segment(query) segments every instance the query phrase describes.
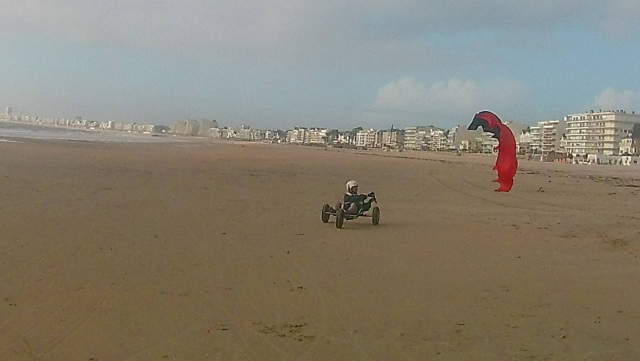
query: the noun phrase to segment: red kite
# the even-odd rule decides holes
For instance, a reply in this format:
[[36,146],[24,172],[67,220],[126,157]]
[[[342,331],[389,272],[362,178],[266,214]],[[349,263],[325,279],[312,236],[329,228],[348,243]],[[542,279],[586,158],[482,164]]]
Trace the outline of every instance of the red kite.
[[509,127],[502,123],[499,117],[493,113],[488,111],[482,111],[475,115],[472,122],[468,128],[470,130],[475,130],[479,127],[482,127],[484,132],[488,132],[493,134],[492,138],[498,139],[499,143],[497,147],[498,153],[496,164],[493,169],[498,172],[498,178],[494,181],[499,183],[500,187],[495,191],[500,192],[509,192],[513,185],[513,180],[517,170],[518,164],[516,156],[516,144],[514,136]]

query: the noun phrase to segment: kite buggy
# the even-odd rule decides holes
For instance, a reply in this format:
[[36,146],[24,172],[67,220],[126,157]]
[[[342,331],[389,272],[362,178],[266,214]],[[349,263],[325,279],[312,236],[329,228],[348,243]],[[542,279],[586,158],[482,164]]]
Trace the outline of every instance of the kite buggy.
[[358,184],[354,181],[349,181],[346,186],[348,191],[344,196],[344,203],[338,202],[335,207],[331,207],[329,204],[325,204],[322,208],[321,218],[324,223],[328,223],[331,216],[336,217],[335,226],[340,229],[342,228],[345,220],[354,220],[360,217],[367,217],[372,219],[372,225],[378,225],[380,218],[380,210],[378,206],[371,207],[373,203],[377,204],[377,200],[374,191],[366,195],[357,193],[358,189]]

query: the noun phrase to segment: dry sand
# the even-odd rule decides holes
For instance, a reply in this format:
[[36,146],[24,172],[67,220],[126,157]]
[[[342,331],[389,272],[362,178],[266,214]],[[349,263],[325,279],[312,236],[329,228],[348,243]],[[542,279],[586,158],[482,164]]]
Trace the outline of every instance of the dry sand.
[[[211,144],[193,145],[164,144],[140,145],[26,141],[22,143],[0,142],[0,360],[567,360],[640,360],[640,212],[637,208],[640,172],[631,168],[557,165],[523,162],[512,193],[494,194],[492,157],[413,154],[414,159],[287,146]],[[376,190],[382,211],[381,225],[374,227],[367,218],[346,223],[342,231],[320,221],[320,206],[341,199],[345,180],[358,179],[364,192]]]

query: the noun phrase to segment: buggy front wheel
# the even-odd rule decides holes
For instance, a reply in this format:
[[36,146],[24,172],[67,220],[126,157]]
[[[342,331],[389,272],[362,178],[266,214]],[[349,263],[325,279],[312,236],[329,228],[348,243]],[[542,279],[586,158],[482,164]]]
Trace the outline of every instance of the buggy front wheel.
[[327,204],[325,204],[322,209],[322,211],[321,218],[323,223],[327,223],[328,222],[330,217],[331,207]]
[[337,211],[336,218],[336,228],[341,229],[343,225],[345,218],[345,211],[341,208]]
[[373,209],[372,214],[372,221],[373,225],[377,225],[379,224],[380,216],[380,211],[379,207],[375,206]]

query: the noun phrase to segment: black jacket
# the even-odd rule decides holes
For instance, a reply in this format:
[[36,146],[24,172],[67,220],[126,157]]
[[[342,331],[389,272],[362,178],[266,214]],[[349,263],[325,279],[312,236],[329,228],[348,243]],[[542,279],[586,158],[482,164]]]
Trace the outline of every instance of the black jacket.
[[345,208],[349,207],[351,203],[355,203],[359,207],[365,200],[368,196],[364,194],[352,194],[346,193],[344,196],[344,202]]

